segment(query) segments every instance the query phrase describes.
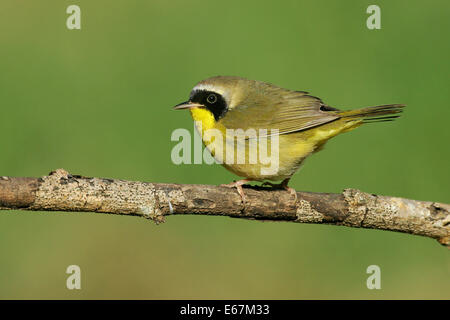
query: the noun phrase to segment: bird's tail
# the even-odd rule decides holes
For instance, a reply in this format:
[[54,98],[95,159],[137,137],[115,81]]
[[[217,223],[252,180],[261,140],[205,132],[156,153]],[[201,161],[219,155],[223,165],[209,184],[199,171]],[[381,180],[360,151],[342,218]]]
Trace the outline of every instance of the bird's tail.
[[377,122],[392,121],[399,117],[399,113],[403,112],[402,108],[406,106],[402,104],[392,104],[390,105],[385,105],[369,107],[358,109],[346,111],[339,111],[338,114],[342,119],[351,122],[358,122],[359,124]]

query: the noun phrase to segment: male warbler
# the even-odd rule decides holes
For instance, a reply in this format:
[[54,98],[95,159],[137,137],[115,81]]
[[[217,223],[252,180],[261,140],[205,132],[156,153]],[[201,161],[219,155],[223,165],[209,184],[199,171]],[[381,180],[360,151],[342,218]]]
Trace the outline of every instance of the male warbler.
[[[322,100],[303,91],[295,91],[281,88],[268,83],[229,76],[217,76],[201,81],[193,88],[187,101],[177,105],[173,109],[189,109],[205,145],[216,159],[226,168],[244,179],[232,183],[226,186],[236,187],[240,195],[244,199],[242,185],[250,181],[261,181],[266,180],[283,181],[279,184],[268,184],[296,192],[288,186],[289,180],[308,156],[320,150],[329,139],[341,133],[350,131],[365,123],[374,122],[391,121],[398,117],[404,105],[398,104],[384,105],[344,111],[326,105]],[[276,163],[275,170],[266,170],[270,165],[259,155],[270,153]],[[241,161],[236,161],[236,156],[242,155]]]

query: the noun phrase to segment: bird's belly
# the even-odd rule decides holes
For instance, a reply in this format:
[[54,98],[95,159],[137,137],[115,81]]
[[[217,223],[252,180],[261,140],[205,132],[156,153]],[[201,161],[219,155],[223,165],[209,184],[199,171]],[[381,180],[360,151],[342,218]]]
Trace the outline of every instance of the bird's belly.
[[[251,145],[247,140],[244,151],[244,146],[234,146],[234,154],[245,153],[245,162],[239,163],[235,157],[234,161],[226,161],[226,148],[231,148],[230,144],[225,144],[226,147],[220,152],[214,149],[213,145],[209,145],[208,148],[215,157],[226,168],[230,171],[239,176],[258,181],[267,180],[279,181],[290,177],[298,170],[304,159],[314,151],[315,145],[303,139],[300,134],[292,134],[288,135],[280,135],[278,138],[278,149],[272,139],[268,139],[267,150],[261,150],[266,147],[262,144]],[[256,155],[256,162],[251,160],[251,154]],[[261,156],[269,154],[268,157]]]

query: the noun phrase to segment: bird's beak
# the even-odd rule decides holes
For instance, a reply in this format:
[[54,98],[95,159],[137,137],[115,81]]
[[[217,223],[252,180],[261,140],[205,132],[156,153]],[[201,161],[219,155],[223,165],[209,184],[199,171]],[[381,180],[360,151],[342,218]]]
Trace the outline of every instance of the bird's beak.
[[203,104],[193,103],[189,101],[185,101],[187,102],[183,102],[173,107],[174,110],[187,109],[189,109],[199,107],[203,107]]

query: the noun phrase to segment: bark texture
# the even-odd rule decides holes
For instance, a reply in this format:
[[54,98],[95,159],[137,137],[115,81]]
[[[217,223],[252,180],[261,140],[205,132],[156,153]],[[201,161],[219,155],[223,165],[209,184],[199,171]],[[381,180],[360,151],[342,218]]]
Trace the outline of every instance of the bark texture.
[[42,178],[0,177],[0,210],[15,209],[41,211],[79,211],[142,216],[151,219],[157,223],[163,222],[166,215],[183,214],[216,215],[252,219],[288,221],[293,222],[327,224],[388,230],[402,232],[434,238],[447,247],[450,247],[450,205],[441,203],[414,200],[369,194],[355,189],[346,189],[340,194],[297,192],[297,200],[287,191],[258,187],[244,188],[246,199],[245,204],[236,190],[220,186],[167,184],[126,181],[122,180],[85,177],[70,174],[61,168]]

